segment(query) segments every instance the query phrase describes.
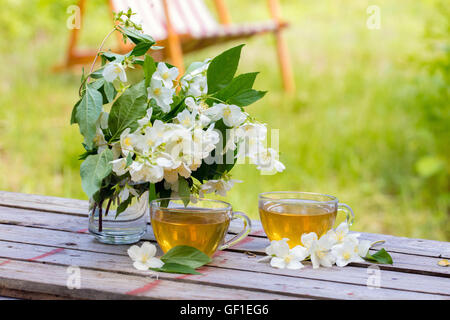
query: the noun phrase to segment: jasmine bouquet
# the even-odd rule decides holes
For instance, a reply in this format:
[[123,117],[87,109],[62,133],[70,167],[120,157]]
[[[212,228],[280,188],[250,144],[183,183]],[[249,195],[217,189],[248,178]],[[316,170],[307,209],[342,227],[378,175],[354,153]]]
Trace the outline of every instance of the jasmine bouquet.
[[[252,89],[257,73],[247,73],[236,76],[242,45],[229,49],[213,59],[192,63],[183,75],[179,75],[179,69],[167,63],[156,62],[146,53],[150,50],[158,50],[152,37],[141,32],[141,27],[131,20],[132,12],[118,12],[115,16],[115,26],[102,43],[98,55],[101,59],[101,67],[94,71],[95,60],[88,75],[83,74],[79,100],[73,108],[71,123],[77,123],[84,140],[85,153],[79,158],[83,161],[80,169],[82,188],[96,206],[108,201],[107,211],[111,202],[118,204],[116,217],[131,204],[131,200],[148,192],[150,200],[177,195],[184,198],[209,193],[215,193],[224,196],[237,180],[231,179],[230,171],[239,159],[247,159],[260,170],[276,172],[284,169],[276,151],[266,147],[267,126],[255,120],[246,112],[245,108],[263,97],[266,92]],[[124,55],[102,50],[103,43],[114,32],[120,32],[125,42],[130,41],[135,45],[131,51]]]

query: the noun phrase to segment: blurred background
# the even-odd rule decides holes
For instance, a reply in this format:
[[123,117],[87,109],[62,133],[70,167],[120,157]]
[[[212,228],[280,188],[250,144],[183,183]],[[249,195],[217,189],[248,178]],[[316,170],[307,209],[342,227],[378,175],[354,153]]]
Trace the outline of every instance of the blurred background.
[[[233,171],[233,178],[245,181],[233,188],[227,198],[235,208],[257,218],[257,194],[264,191],[279,190],[297,190],[333,194],[353,208],[357,218],[353,230],[450,241],[450,7],[446,0],[355,1],[333,0],[281,0],[282,15],[292,25],[285,33],[290,50],[297,88],[294,95],[286,96],[282,89],[272,34],[246,40],[239,72],[260,71],[255,88],[270,91],[264,98],[246,110],[271,128],[279,128],[281,159],[287,168],[283,173],[264,177],[252,166],[237,166]],[[78,127],[69,125],[71,110],[77,98],[81,70],[54,74],[51,67],[64,60],[70,33],[66,26],[68,6],[77,2],[68,0],[2,0],[0,15],[0,190],[85,199],[80,180],[78,155],[83,152]],[[111,27],[111,17],[106,0],[88,0],[80,42],[87,47],[97,47]],[[265,0],[227,0],[233,22],[261,21],[270,18]],[[212,56],[237,43],[229,43],[186,55],[186,64]],[[370,29],[365,25],[369,16],[366,12],[368,5],[378,5],[381,11],[381,29]]]

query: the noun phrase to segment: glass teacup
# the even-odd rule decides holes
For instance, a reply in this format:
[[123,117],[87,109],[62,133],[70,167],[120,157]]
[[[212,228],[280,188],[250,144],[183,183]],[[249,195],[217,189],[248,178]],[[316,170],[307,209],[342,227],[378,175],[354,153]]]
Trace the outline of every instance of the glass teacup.
[[[179,245],[185,245],[194,247],[211,257],[218,250],[222,250],[232,246],[242,240],[250,233],[251,227],[251,221],[245,214],[238,212],[232,212],[232,206],[228,203],[223,201],[206,199],[196,199],[194,204],[192,201],[186,207],[181,198],[164,198],[151,201],[150,206],[151,223],[157,241],[162,250],[166,252],[172,248]],[[224,242],[231,220],[238,218],[244,220],[244,227],[242,231],[225,243]]]
[[279,192],[268,192],[259,194],[259,210],[261,222],[269,240],[280,240],[284,238],[288,238],[290,247],[301,245],[301,235],[305,233],[315,232],[319,237],[324,234],[333,227],[338,212],[346,212],[346,222],[351,226],[354,216],[352,209],[347,205],[339,202],[336,197],[324,194],[303,192],[295,192],[281,191]]

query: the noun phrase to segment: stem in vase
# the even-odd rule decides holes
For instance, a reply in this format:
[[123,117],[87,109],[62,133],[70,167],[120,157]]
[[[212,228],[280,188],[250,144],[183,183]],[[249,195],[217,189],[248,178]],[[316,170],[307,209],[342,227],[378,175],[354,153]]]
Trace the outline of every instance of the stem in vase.
[[105,217],[108,215],[111,203],[112,203],[112,199],[111,197],[108,201],[107,206],[105,212]]
[[99,210],[98,227],[98,231],[101,232],[102,232],[102,209],[103,201],[100,201],[99,206]]

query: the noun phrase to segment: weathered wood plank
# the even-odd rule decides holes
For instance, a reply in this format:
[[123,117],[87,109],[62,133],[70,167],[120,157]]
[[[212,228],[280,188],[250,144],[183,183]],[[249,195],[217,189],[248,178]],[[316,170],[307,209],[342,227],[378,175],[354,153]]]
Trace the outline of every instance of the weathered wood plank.
[[[256,272],[262,272],[270,274],[281,274],[295,277],[330,281],[362,285],[366,285],[369,276],[366,268],[348,266],[345,268],[334,267],[331,269],[321,269],[317,270],[313,269],[309,263],[305,263],[306,267],[300,271],[284,270],[273,269],[266,264],[256,262],[260,257],[250,257],[246,254],[226,251],[218,254],[210,265],[216,267]],[[56,247],[70,249],[114,254],[127,256],[128,246],[115,246],[105,245],[97,242],[88,234],[69,233],[69,232],[0,224],[0,240],[23,243],[50,246],[49,250]],[[380,274],[381,278],[381,287],[386,288],[447,295],[450,297],[450,279],[383,270]]]
[[28,194],[0,191],[0,205],[18,208],[33,209],[42,211],[66,213],[69,214],[75,214],[86,215],[88,208],[88,201],[82,200],[64,198],[47,196]]
[[[92,270],[84,268],[80,270],[80,289],[68,289],[67,284],[68,275],[66,266],[46,264],[14,260],[7,264],[0,266],[0,291],[15,292],[16,296],[27,299],[58,298],[93,299],[187,299],[202,300],[207,299],[241,299],[245,300],[252,299],[291,299],[283,295],[271,294],[238,289],[220,288],[206,285],[169,280],[158,279],[148,276],[122,274],[104,271]],[[146,288],[150,288],[141,292],[132,292],[137,288]]]
[[[83,217],[58,214],[42,213],[42,212],[2,207],[0,207],[0,223],[4,223],[9,221],[15,224],[75,232],[86,227],[87,220]],[[425,256],[417,256],[390,252],[394,260],[394,266],[384,265],[379,267],[384,270],[399,271],[429,275],[446,276],[450,276],[450,270],[447,268],[438,267],[436,258]],[[241,252],[250,251],[260,254],[264,254],[264,249],[270,243],[266,238],[256,237],[250,237],[233,247],[232,250]],[[143,239],[150,240],[155,239],[150,227]],[[369,263],[361,263],[360,266],[366,267],[370,265]]]
[[[87,216],[87,201],[54,197],[24,194],[0,191],[0,206],[3,205],[20,208],[30,208],[36,210],[64,213],[70,215]],[[444,242],[432,240],[416,239],[386,235],[366,233],[361,233],[361,239],[365,239],[374,241],[379,240],[385,240],[386,242],[383,246],[390,252],[404,253],[418,255],[446,258],[450,258],[450,242]],[[252,222],[253,226],[251,234],[256,236],[265,237],[260,221],[254,220]],[[241,229],[238,221],[232,224],[231,229],[233,231]]]
[[[445,296],[380,288],[375,290],[364,286],[318,280],[300,279],[288,276],[219,268],[205,265],[200,271],[204,274],[198,275],[181,276],[174,274],[159,273],[159,278],[164,280],[175,279],[179,281],[233,289],[242,289],[301,298],[350,299],[445,299]],[[128,275],[141,275],[146,273],[135,270],[132,266],[128,257],[124,256],[65,249],[55,254],[46,255],[49,251],[49,247],[0,241],[0,257],[14,261],[0,266],[0,269],[6,266],[10,267],[17,260],[27,260],[37,256],[41,256],[38,263],[43,262],[49,264],[78,266],[83,269],[87,268],[91,270],[113,272]],[[29,272],[35,272],[33,267]]]

